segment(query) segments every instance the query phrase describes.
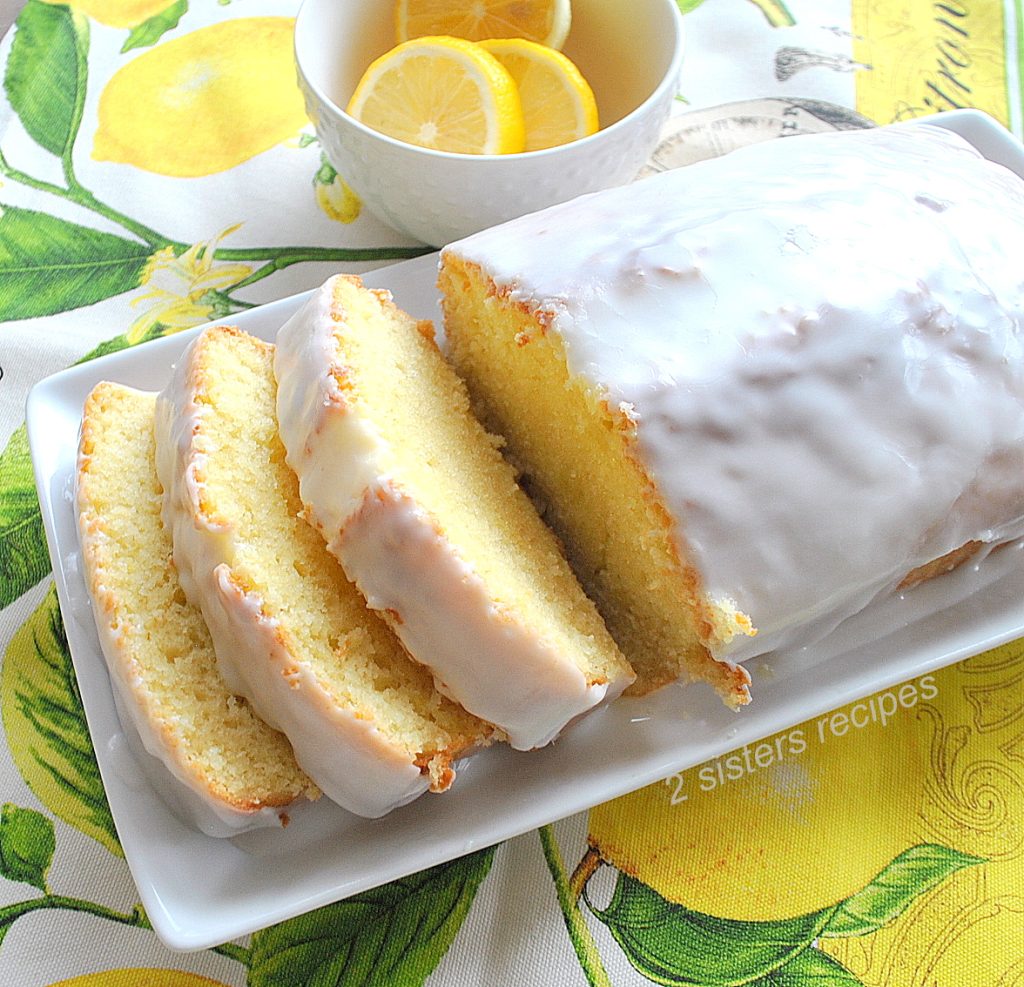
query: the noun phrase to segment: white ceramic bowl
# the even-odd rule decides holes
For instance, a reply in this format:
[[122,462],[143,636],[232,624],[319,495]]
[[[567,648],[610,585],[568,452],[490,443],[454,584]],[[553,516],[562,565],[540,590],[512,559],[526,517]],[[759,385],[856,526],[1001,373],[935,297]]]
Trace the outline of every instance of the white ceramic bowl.
[[571,29],[563,50],[577,64],[595,92],[603,128],[587,138],[558,147],[512,155],[466,155],[436,151],[400,142],[370,129],[343,111],[369,62],[395,45],[392,0],[304,0],[295,23],[295,52],[299,78],[309,114],[330,161],[372,212],[397,230],[435,247],[492,225],[582,194],[631,181],[652,151],[676,93],[683,51],[682,19],[674,0],[573,0]]

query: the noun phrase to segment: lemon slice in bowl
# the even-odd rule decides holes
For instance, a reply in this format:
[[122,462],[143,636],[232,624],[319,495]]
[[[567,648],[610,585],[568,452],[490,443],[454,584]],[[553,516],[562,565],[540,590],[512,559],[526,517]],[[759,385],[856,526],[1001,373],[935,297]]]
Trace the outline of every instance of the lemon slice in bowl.
[[449,35],[476,41],[491,38],[526,38],[560,50],[568,33],[571,20],[570,0],[396,0],[395,16],[397,41],[429,35]]
[[373,62],[362,76],[346,111],[363,124],[404,142],[444,151],[475,154],[507,154],[524,150],[525,132],[520,100],[515,83],[496,58],[473,43],[455,37],[431,36],[404,42]]
[[507,70],[515,82],[519,91],[526,132],[525,151],[537,150],[570,142],[595,132],[599,128],[598,110],[592,90],[572,61],[561,53],[545,46],[522,39],[492,39],[479,42],[480,46],[495,57]]

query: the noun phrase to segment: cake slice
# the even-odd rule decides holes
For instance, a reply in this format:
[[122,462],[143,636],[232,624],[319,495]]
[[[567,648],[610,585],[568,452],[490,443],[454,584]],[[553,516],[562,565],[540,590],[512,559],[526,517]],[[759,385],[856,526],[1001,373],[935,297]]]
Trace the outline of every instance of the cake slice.
[[515,748],[530,749],[547,744],[573,719],[621,693],[634,676],[571,571],[555,539],[519,487],[495,440],[470,413],[465,388],[441,355],[428,322],[418,322],[395,306],[387,292],[368,290],[357,278],[340,276],[330,279],[278,333],[276,363],[280,430],[309,517],[373,608],[383,614],[414,658],[433,671],[439,690],[503,731]]
[[445,791],[454,779],[454,761],[489,741],[492,729],[437,693],[428,671],[410,660],[382,620],[372,613],[304,516],[296,477],[287,465],[276,425],[272,346],[231,327],[214,327],[201,334],[190,346],[157,403],[158,470],[165,489],[164,515],[173,532],[174,554],[187,596],[201,607],[211,631],[220,667],[229,686],[249,699],[260,716],[287,735],[302,766],[330,798],[354,813],[374,818],[428,790]]
[[918,123],[768,142],[544,210],[449,245],[442,251],[439,281],[449,354],[487,425],[500,431],[624,652],[638,672],[637,689],[651,689],[684,673],[713,682],[733,706],[747,701],[747,674],[736,663],[765,652],[806,648],[880,595],[893,593],[1024,533],[1024,346],[1024,302],[1015,244],[1024,244],[1024,182],[948,131]]
[[475,409],[485,423],[508,437],[507,455],[522,471],[527,487],[543,509],[545,520],[560,534],[576,574],[598,606],[614,638],[638,674],[631,692],[645,694],[686,675],[711,681],[731,707],[749,702],[749,675],[740,665],[714,661],[706,643],[719,625],[727,635],[746,629],[732,614],[702,610],[697,577],[676,537],[673,519],[640,454],[630,407],[610,396],[601,385],[571,367],[562,335],[550,329],[555,314],[517,296],[475,251],[460,255],[458,245],[444,253],[439,282],[450,357],[472,392]]
[[157,782],[162,794],[210,835],[227,835],[260,825],[281,824],[292,803],[318,797],[318,789],[298,767],[286,738],[256,717],[248,703],[229,692],[218,672],[212,642],[200,611],[185,599],[172,560],[171,538],[161,521],[162,492],[156,474],[153,425],[156,396],[104,381],[93,389],[85,404],[78,462],[76,498],[84,566],[100,639],[126,734],[135,731],[147,752],[164,764],[166,785]]

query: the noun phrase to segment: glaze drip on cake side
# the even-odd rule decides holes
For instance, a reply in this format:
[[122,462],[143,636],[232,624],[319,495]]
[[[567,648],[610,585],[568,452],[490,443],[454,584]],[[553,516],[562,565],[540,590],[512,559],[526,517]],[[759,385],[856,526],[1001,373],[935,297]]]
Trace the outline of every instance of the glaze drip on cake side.
[[230,836],[253,828],[284,825],[295,803],[318,797],[317,787],[300,773],[285,739],[257,720],[245,703],[229,693],[217,672],[212,643],[198,608],[183,602],[171,556],[171,536],[161,521],[161,493],[156,481],[153,424],[156,395],[102,381],[92,390],[85,404],[77,466],[75,495],[84,566],[101,649],[106,660],[124,740],[155,789],[176,813],[210,836]]
[[[474,549],[450,533],[452,518],[444,496],[412,476],[410,457],[432,458],[476,494],[480,494],[479,462],[470,451],[460,458],[388,422],[366,399],[374,386],[372,362],[385,366],[401,350],[397,340],[382,348],[377,361],[359,353],[358,337],[386,337],[387,323],[401,328],[394,336],[414,339],[429,330],[429,341],[396,359],[410,401],[420,392],[421,428],[432,429],[430,414],[469,421],[467,408],[457,402],[455,377],[437,352],[430,326],[421,327],[393,305],[389,292],[369,292],[353,277],[336,276],[325,283],[278,334],[275,360],[279,430],[309,518],[373,609],[384,615],[413,658],[431,670],[438,691],[501,730],[514,748],[528,750],[550,744],[567,724],[601,704],[615,699],[634,678],[587,600],[587,618],[572,616],[569,604],[545,625],[535,627],[521,607],[509,601],[468,557]],[[488,465],[487,481],[507,487],[501,507],[512,512],[519,529],[543,528],[482,429],[474,423],[456,436],[478,447],[476,454]],[[496,533],[497,527],[480,539],[509,554],[508,569],[531,566],[539,584],[556,582],[544,567],[557,565],[572,579],[548,532],[539,562]],[[581,666],[569,649],[585,636],[598,637],[613,661],[610,676]],[[573,579],[572,605],[583,607],[584,596]],[[398,451],[399,440],[416,442],[411,453]],[[473,503],[474,510],[487,510],[482,499]]]
[[[297,484],[283,463],[283,453],[266,434],[274,406],[270,346],[231,327],[212,327],[191,343],[157,402],[155,427],[158,475],[164,488],[163,518],[173,534],[174,558],[186,596],[201,609],[211,634],[221,675],[230,690],[245,696],[259,716],[288,737],[298,762],[329,798],[355,814],[376,818],[416,798],[430,788],[445,789],[454,776],[450,761],[467,754],[474,739],[486,744],[491,730],[443,701],[345,579],[314,533],[296,519]],[[406,724],[422,704],[437,723],[454,725],[447,737],[453,749],[420,754]],[[226,473],[244,456],[256,463],[267,497],[227,497]],[[230,373],[246,403],[233,409],[221,388]],[[375,673],[389,685],[390,705],[363,686]],[[249,431],[231,441],[234,432],[216,421],[247,418]],[[304,606],[313,613],[310,633],[303,632]],[[239,489],[251,489],[251,478],[238,475]],[[299,589],[288,578],[289,570],[301,574]]]
[[564,344],[570,372],[594,383],[635,421],[642,460],[675,520],[677,537],[711,600],[733,603],[759,631],[712,649],[732,660],[813,641],[909,572],[970,542],[996,543],[1024,534],[1020,480],[1024,466],[1024,375],[1020,374],[1024,274],[1014,260],[1024,246],[1024,191],[1018,177],[984,160],[958,137],[936,127],[917,125],[774,141],[537,213],[462,241],[447,249],[480,268],[514,301],[545,314]]

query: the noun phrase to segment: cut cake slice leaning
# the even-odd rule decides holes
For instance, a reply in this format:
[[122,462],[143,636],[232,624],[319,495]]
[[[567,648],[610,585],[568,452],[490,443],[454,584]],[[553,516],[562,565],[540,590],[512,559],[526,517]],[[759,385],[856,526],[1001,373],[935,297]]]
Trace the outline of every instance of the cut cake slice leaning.
[[556,540],[519,487],[494,438],[471,416],[466,389],[439,351],[430,323],[417,321],[394,305],[388,292],[365,289],[358,278],[339,276],[330,279],[278,333],[276,363],[279,429],[309,517],[373,608],[382,613],[413,656],[433,671],[439,690],[504,732],[516,749],[532,749],[550,743],[570,721],[621,694],[634,675],[571,571]]
[[[217,670],[212,641],[199,609],[186,601],[173,565],[170,535],[161,522],[162,491],[157,480],[153,425],[156,396],[104,381],[92,390],[85,405],[78,461],[76,499],[83,558],[101,646],[109,669],[124,730],[142,741],[142,764],[164,798],[210,836],[227,836],[255,826],[282,824],[290,804],[320,796],[316,787],[299,769],[286,738],[256,717],[248,703],[230,693]],[[169,772],[147,770],[156,766],[157,758]]]
[[175,556],[187,596],[199,603],[211,629],[221,669],[230,686],[249,698],[262,717],[288,735],[300,764],[331,799],[358,815],[377,817],[430,789],[444,791],[454,779],[453,761],[488,742],[493,730],[438,694],[427,671],[411,661],[384,623],[372,612],[304,518],[296,478],[287,465],[277,431],[272,346],[231,327],[213,327],[198,337],[184,356],[157,404],[158,468],[165,487],[165,516],[173,530]]

